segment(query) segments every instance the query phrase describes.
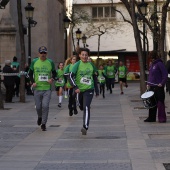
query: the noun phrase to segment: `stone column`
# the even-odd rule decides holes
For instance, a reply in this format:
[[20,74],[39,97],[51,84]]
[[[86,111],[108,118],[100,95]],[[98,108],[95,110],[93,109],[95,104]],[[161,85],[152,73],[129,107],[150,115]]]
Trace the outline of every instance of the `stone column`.
[[11,18],[10,14],[10,10],[9,6],[10,4],[9,2],[5,9],[0,9],[1,10],[3,10],[2,14],[2,18],[0,20],[0,65],[4,65],[4,61],[7,59],[11,60],[11,62],[13,58],[16,54],[16,29]]

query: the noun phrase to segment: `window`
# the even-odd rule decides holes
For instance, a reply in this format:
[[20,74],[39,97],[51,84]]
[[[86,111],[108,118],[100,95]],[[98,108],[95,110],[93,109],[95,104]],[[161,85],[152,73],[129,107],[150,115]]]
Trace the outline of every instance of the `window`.
[[116,10],[115,12],[116,7],[108,6],[104,6],[106,7],[92,7],[92,19],[94,20],[99,19],[103,19],[101,18],[106,19],[112,19],[116,17]]

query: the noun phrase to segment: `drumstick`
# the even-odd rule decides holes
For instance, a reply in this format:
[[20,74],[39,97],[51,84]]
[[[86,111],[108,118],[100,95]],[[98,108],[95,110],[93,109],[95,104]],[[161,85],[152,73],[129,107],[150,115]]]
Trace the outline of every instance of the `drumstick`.
[[150,84],[158,86],[158,84],[150,83],[152,82],[144,81]]

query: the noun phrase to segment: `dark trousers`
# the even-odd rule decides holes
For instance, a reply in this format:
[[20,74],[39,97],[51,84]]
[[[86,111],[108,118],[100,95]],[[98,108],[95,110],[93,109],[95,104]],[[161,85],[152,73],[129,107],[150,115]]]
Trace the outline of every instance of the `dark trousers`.
[[158,108],[158,121],[161,122],[166,122],[165,103],[164,105],[165,96],[164,87],[152,86],[151,86],[150,90],[153,91],[154,91],[155,99],[156,97],[157,104],[156,106],[150,109],[149,110],[149,120],[154,121],[156,121],[156,116],[157,110]]
[[5,84],[6,92],[6,96],[5,101],[8,102],[12,102],[13,93],[14,89],[14,85],[9,85]]
[[102,92],[103,95],[103,99],[105,96],[105,84],[104,83],[100,83],[100,95]]
[[108,86],[111,93],[112,93],[112,88],[114,88],[114,86],[115,78],[108,78]]
[[17,75],[15,78],[15,90],[13,91],[15,91],[14,95],[19,96],[19,91],[20,79]]
[[83,108],[83,127],[87,129],[88,129],[89,125],[90,117],[90,107],[94,93],[94,90],[88,90],[84,92],[80,92],[79,95],[79,102],[81,111]]
[[170,96],[170,78],[168,78],[168,80],[166,84],[166,87],[169,93]]
[[77,110],[76,101],[76,95],[72,87],[70,90],[69,88],[69,102],[68,107],[70,111],[75,110]]

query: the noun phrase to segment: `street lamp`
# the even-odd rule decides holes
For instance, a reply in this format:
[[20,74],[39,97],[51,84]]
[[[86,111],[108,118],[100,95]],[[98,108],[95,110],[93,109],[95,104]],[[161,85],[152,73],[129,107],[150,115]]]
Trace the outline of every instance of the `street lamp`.
[[33,21],[32,18],[33,20],[34,7],[31,6],[31,3],[27,3],[29,4],[25,7],[25,14],[26,18],[28,21],[28,63],[29,67],[31,63],[31,21]]
[[87,37],[86,38],[85,33],[82,37],[82,41],[84,45],[84,49],[86,47],[86,43]]
[[67,30],[69,27],[71,20],[67,17],[69,16],[65,16],[65,18],[63,19],[65,31],[65,61],[67,58]]
[[82,35],[80,34],[82,33],[78,27],[78,30],[76,32],[76,37],[78,41],[77,43],[79,47],[79,40],[80,40]]
[[[148,69],[146,67],[146,43],[145,45],[146,41],[145,42],[146,38],[146,33],[145,22],[143,18],[143,51],[144,59],[143,60],[144,64],[143,62],[144,66],[144,70]],[[143,16],[144,18],[147,14],[147,9],[148,3],[147,3],[143,0],[141,0],[143,1],[138,4],[140,9]],[[146,79],[146,76],[145,77]]]

